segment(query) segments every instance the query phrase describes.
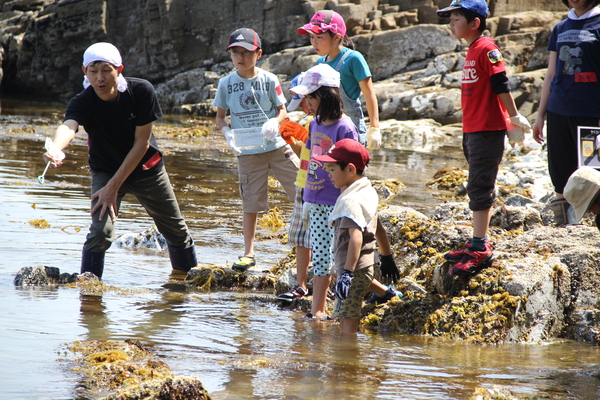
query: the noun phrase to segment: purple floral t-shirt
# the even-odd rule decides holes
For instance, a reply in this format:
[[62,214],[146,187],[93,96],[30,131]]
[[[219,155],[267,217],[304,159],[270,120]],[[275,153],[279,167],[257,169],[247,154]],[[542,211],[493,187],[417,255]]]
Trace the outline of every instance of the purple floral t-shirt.
[[347,138],[358,140],[357,128],[349,117],[344,115],[341,119],[334,123],[329,125],[319,125],[316,121],[318,117],[312,120],[310,124],[309,137],[306,143],[306,148],[310,149],[310,160],[308,166],[307,177],[304,192],[304,201],[315,204],[334,205],[341,191],[336,188],[331,181],[328,174],[323,168],[322,163],[314,160],[314,157],[326,154],[337,141]]

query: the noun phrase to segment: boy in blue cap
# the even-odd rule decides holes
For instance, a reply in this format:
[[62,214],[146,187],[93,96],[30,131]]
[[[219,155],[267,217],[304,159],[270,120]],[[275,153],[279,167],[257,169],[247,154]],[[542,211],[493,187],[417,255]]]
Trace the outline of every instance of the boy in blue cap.
[[469,173],[467,191],[470,200],[468,205],[473,212],[473,238],[461,249],[444,254],[447,261],[456,262],[449,271],[453,275],[472,275],[489,266],[493,260],[492,247],[487,237],[492,208],[494,187],[499,165],[503,156],[505,137],[508,131],[510,145],[521,144],[524,139],[524,134],[532,130],[526,118],[519,114],[511,94],[501,51],[494,43],[493,38],[482,36],[488,14],[488,7],[485,0],[454,0],[450,6],[438,11],[438,16],[451,19],[449,25],[452,35],[456,39],[465,39],[469,47],[464,63],[462,80],[463,150],[469,166]]

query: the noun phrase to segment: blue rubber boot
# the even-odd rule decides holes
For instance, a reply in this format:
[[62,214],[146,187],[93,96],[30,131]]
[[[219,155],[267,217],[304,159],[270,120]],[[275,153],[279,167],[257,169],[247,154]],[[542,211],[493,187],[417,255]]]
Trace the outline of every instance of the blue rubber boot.
[[82,255],[81,268],[80,273],[82,274],[85,272],[90,272],[97,276],[100,280],[102,277],[104,266],[105,252],[93,252],[82,249]]
[[198,266],[197,258],[194,245],[193,240],[191,245],[185,248],[179,248],[168,245],[169,256],[171,261],[172,267],[175,270],[187,272],[192,268]]

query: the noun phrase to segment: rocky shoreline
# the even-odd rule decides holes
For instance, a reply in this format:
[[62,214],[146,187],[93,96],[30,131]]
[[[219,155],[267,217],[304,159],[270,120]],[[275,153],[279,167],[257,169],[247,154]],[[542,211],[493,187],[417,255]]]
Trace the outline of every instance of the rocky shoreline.
[[[541,343],[564,339],[598,343],[600,335],[598,300],[600,296],[600,275],[596,268],[600,263],[600,233],[587,218],[582,225],[557,228],[553,226],[553,215],[549,208],[552,191],[547,173],[545,147],[536,144],[529,135],[523,148],[507,148],[497,183],[497,197],[491,222],[490,237],[494,246],[495,260],[491,267],[472,277],[451,277],[443,257],[445,252],[463,244],[472,234],[471,215],[463,190],[466,170],[442,170],[438,177],[428,182],[456,192],[455,201],[439,204],[432,216],[427,216],[413,209],[399,206],[385,206],[380,210],[402,278],[396,287],[406,294],[403,298],[383,305],[364,305],[362,326],[373,331],[432,336],[478,343],[516,342],[523,343]],[[230,289],[284,292],[290,287],[295,275],[295,256],[291,252],[266,274],[253,271],[248,274],[239,274],[224,266],[199,266],[191,271],[184,282],[173,283],[191,289],[209,290]],[[40,280],[41,270],[28,267],[18,273],[15,285],[32,285],[67,283],[74,278],[50,269],[48,281]],[[123,237],[119,242],[123,246],[147,247],[158,251],[162,250],[160,234],[150,231],[140,233],[139,238]],[[385,182],[377,182],[383,202],[398,194],[392,189],[384,192]],[[294,305],[303,309],[310,308],[310,296]],[[22,275],[30,276],[37,280],[26,281]],[[388,138],[403,139],[390,132]]]
[[[364,305],[361,323],[363,329],[373,332],[421,335],[478,344],[493,344],[505,342],[540,344],[564,340],[574,340],[595,344],[599,342],[598,305],[600,277],[596,267],[600,262],[600,233],[587,218],[582,225],[559,228],[553,227],[553,215],[548,208],[552,190],[547,173],[545,147],[536,144],[529,135],[523,147],[507,148],[497,182],[497,201],[494,207],[490,233],[496,259],[491,267],[470,278],[450,276],[442,256],[447,250],[462,245],[471,235],[471,214],[463,191],[466,171],[459,169],[442,169],[427,184],[455,192],[454,201],[441,203],[429,217],[409,207],[385,206],[379,211],[388,231],[402,278],[395,286],[404,293],[404,297],[382,305]],[[245,274],[238,273],[223,265],[199,265],[183,279],[166,283],[165,287],[188,291],[236,290],[254,292],[247,300],[276,303],[275,293],[286,291],[295,278],[295,257],[291,252],[267,273],[253,270]],[[85,295],[97,295],[101,292],[122,290],[70,274],[53,267],[25,267],[16,275],[15,284],[34,286],[65,284],[74,285]],[[183,391],[201,389],[201,383],[193,377],[167,377],[138,387],[153,393],[173,389],[175,385]],[[135,235],[122,236],[119,240],[121,246],[164,250],[160,235],[151,229]],[[397,121],[398,129],[386,132],[385,141],[407,144],[412,135],[403,125],[414,121]],[[473,397],[479,399],[495,398],[518,399],[505,388],[480,388]],[[402,185],[390,185],[386,182],[376,182],[384,202],[402,193]],[[311,299],[309,295],[291,305],[308,313]],[[126,398],[138,398],[132,387],[123,387],[114,393]],[[460,134],[460,125],[445,126],[446,133],[439,138]],[[103,341],[84,346],[104,348]],[[178,135],[178,128],[171,128],[169,133]],[[131,345],[118,342],[117,347]]]
[[[547,171],[546,150],[528,137],[523,147],[507,148],[498,178],[490,235],[496,257],[492,266],[472,277],[451,277],[442,254],[461,245],[472,235],[471,214],[464,196],[465,170],[443,170],[427,184],[456,192],[454,201],[440,204],[430,217],[408,207],[386,206],[380,210],[402,276],[396,286],[405,296],[382,305],[364,305],[361,326],[371,331],[429,336],[472,343],[493,344],[505,342],[543,344],[566,339],[596,344],[600,341],[600,233],[588,218],[580,225],[556,228],[548,206],[553,192]],[[380,106],[384,147],[436,151],[446,139],[460,137],[460,73],[466,45],[450,38],[446,27],[430,16],[450,1],[410,1],[410,10],[397,4],[362,1],[346,4],[336,1],[330,2],[346,16],[368,14],[353,19],[352,34],[358,49],[366,55],[376,77],[375,87]],[[103,10],[99,1],[0,1],[2,88],[43,89],[57,98],[69,76],[76,76],[80,53],[92,37],[111,39],[111,31],[99,21],[108,14],[109,24],[124,23],[115,16],[119,11],[133,19],[139,14],[132,3],[127,10]],[[168,53],[167,39],[150,30],[148,20],[131,22],[141,32],[150,32],[145,39],[138,39],[124,55],[132,73],[154,81],[166,112],[210,116],[215,112],[210,103],[220,77],[231,71],[231,64],[221,56],[198,49],[209,46],[218,47],[217,36],[234,29],[219,20],[208,43],[190,43],[190,36],[202,37],[202,32],[187,30],[182,17],[173,17],[157,6],[145,11],[171,29],[182,29]],[[513,93],[520,112],[534,122],[547,59],[546,44],[551,28],[567,14],[559,0],[555,1],[551,11],[506,10],[509,2],[491,1],[498,15],[489,19],[490,32],[502,49],[507,60]],[[322,7],[325,1],[284,2],[286,6],[270,1],[251,1],[243,7],[260,6],[264,16],[254,18],[263,28],[268,14],[293,9],[287,19],[261,31],[271,51],[260,66],[278,73],[285,87],[294,75],[314,64],[316,55],[290,29],[304,22],[311,10]],[[224,266],[207,265],[194,268],[183,281],[167,283],[188,290],[259,290],[253,300],[276,302],[270,292],[285,292],[294,280],[294,253],[289,253],[268,273],[237,274]],[[102,288],[78,281],[76,274],[61,274],[57,268],[25,267],[14,278],[17,285],[77,284],[84,293]],[[505,390],[486,388],[472,398],[517,398]],[[309,311],[310,296],[291,305]],[[196,50],[202,55],[186,60],[184,49]],[[398,193],[380,191],[382,202]],[[64,51],[60,40],[81,51]],[[148,49],[154,45],[160,52],[152,60]],[[73,83],[64,93],[79,91],[79,83]],[[93,22],[84,27],[74,22],[87,18]],[[140,243],[130,238],[123,238],[124,246]],[[153,247],[160,248],[160,238],[152,237]],[[124,39],[115,37],[116,45],[125,45]],[[36,75],[28,64],[44,71]],[[59,58],[54,51],[69,53]]]

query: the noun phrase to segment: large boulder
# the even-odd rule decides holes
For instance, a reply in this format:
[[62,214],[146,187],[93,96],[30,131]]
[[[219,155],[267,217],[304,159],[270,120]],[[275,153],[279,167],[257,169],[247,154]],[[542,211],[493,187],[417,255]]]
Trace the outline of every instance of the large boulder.
[[238,27],[253,27],[261,36],[264,51],[268,54],[290,47],[296,47],[307,44],[307,38],[297,34],[296,28],[308,21],[300,0],[280,2],[262,0],[206,2],[192,2],[151,0],[146,2],[106,2],[102,0],[56,0],[35,2],[36,6],[24,12],[22,1],[4,2],[0,16],[1,42],[7,53],[3,66],[5,75],[11,79],[4,80],[3,87],[13,90],[58,94],[69,96],[81,90],[81,63],[83,51],[92,43],[98,41],[109,41],[119,48],[123,57],[126,75],[142,77],[154,82],[159,82],[191,69],[204,67],[206,62],[210,64],[227,61],[229,56],[225,49],[229,34]]
[[452,38],[448,27],[439,25],[419,25],[410,27],[373,34],[369,39],[368,47],[363,44],[362,50],[367,53],[366,57],[375,81],[388,78],[403,71],[410,63],[425,60],[434,56],[455,50],[460,42]]
[[[315,11],[326,8],[336,10],[345,18],[349,33],[370,63],[376,80],[392,76],[438,54],[452,51],[456,46],[445,25],[447,21],[437,17],[436,11],[448,5],[450,0],[420,0],[379,2],[375,0],[357,0],[349,2],[338,0],[301,0],[281,1],[265,0],[194,2],[151,0],[144,2],[107,2],[103,0],[0,0],[0,45],[4,52],[2,66],[2,89],[10,91],[40,93],[67,98],[81,90],[81,56],[86,47],[96,41],[109,41],[121,49],[125,67],[125,74],[145,78],[156,84],[166,81],[181,73],[200,68],[212,69],[230,58],[225,50],[228,34],[241,26],[254,28],[261,36],[265,55],[309,45],[308,36],[297,35],[297,28],[307,22]],[[504,0],[491,0],[489,5],[493,17],[488,20],[491,33],[522,35],[529,43],[535,35],[535,47],[507,44],[511,59],[528,62],[528,71],[544,65],[548,30],[567,11],[561,0],[527,0],[516,2]],[[297,64],[277,63],[272,70],[291,77],[311,65],[313,60],[299,58]],[[196,94],[187,93],[174,102],[191,101]],[[543,35],[536,31],[541,24],[545,27]]]
[[[493,266],[472,277],[452,277],[448,272],[449,266],[441,257],[444,252],[462,245],[471,235],[471,224],[461,224],[460,220],[468,220],[468,214],[458,203],[451,207],[442,207],[430,218],[402,208],[386,208],[380,215],[386,227],[403,280],[396,286],[406,294],[403,299],[378,307],[366,306],[363,310],[365,324],[373,329],[411,334],[426,334],[476,342],[493,342],[508,341],[536,343],[542,341],[550,341],[557,337],[598,342],[600,329],[598,302],[600,295],[600,274],[594,272],[600,258],[600,234],[596,228],[580,226],[559,229],[544,225],[538,218],[537,223],[528,223],[528,212],[515,213],[512,224],[503,228],[492,226],[491,237],[494,244],[495,259]],[[427,293],[416,292],[406,283],[411,281],[424,288]],[[520,229],[528,229],[523,234],[514,234]]]

